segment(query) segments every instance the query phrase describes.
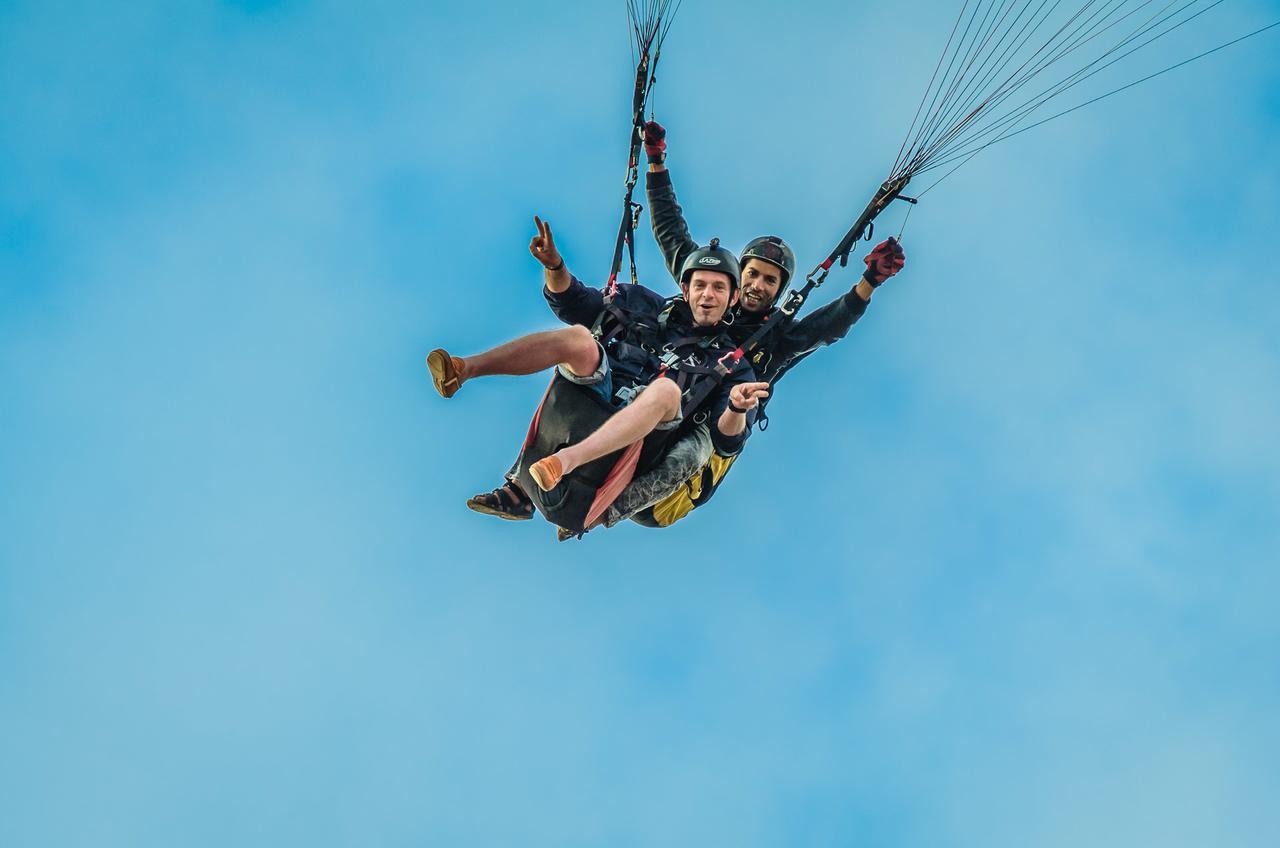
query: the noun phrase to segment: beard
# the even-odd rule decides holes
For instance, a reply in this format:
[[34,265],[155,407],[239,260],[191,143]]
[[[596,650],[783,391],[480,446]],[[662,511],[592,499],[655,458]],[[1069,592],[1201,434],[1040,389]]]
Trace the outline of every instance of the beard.
[[763,312],[769,308],[771,301],[766,295],[754,292],[746,292],[741,299],[741,307],[747,311],[752,312]]

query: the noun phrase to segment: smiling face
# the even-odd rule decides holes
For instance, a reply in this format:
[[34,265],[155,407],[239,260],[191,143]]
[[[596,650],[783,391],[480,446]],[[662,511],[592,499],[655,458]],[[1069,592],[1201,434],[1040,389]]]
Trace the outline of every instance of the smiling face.
[[741,309],[747,312],[756,313],[766,313],[772,306],[782,285],[782,271],[776,265],[751,257],[742,268],[742,284]]
[[738,292],[733,288],[730,276],[723,272],[695,270],[682,285],[682,289],[691,309],[695,326],[712,326],[720,321],[729,307],[737,302]]

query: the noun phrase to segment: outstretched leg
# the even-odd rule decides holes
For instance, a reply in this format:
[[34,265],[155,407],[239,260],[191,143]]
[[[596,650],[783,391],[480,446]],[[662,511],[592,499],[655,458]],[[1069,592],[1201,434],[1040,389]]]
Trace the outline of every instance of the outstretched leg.
[[659,377],[650,384],[627,406],[612,416],[592,434],[577,444],[568,446],[534,464],[529,472],[541,489],[547,491],[557,486],[562,477],[582,465],[621,449],[645,437],[660,424],[676,419],[680,412],[681,391],[674,381],[665,377]]
[[495,375],[524,375],[536,373],[556,365],[562,365],[573,374],[586,377],[592,374],[600,364],[601,351],[599,345],[586,327],[575,325],[561,329],[530,334],[506,343],[483,353],[468,357],[453,357],[441,348],[433,351],[426,357],[437,391],[446,398],[455,394],[466,380],[476,377]]

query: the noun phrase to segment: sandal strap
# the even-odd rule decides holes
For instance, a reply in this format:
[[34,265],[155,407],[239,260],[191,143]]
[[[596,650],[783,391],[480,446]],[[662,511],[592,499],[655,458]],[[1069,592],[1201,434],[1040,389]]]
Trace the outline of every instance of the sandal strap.
[[521,512],[530,511],[532,504],[521,488],[509,482],[497,488],[485,497],[492,498],[494,506],[512,512]]

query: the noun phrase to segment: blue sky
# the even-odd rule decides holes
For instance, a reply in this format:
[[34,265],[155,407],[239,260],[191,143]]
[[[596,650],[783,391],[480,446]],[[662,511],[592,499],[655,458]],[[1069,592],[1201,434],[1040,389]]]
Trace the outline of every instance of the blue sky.
[[[1280,544],[1280,253],[1280,53],[1274,32],[1035,131],[979,157],[925,198],[903,233],[909,260],[847,339],[788,376],[761,433],[712,505],[668,531],[626,527],[560,545],[545,523],[503,524],[464,509],[508,464],[546,379],[491,379],[446,402],[434,396],[421,358],[435,345],[466,353],[551,324],[527,247],[534,213],[551,219],[570,267],[597,281],[607,273],[619,198],[631,68],[623,4],[210,3],[101,5],[11,1],[0,4],[0,809],[0,845],[845,845],[888,846],[1269,845],[1280,826],[1280,628],[1275,615]],[[739,244],[766,231],[786,236],[809,268],[828,251],[887,171],[954,15],[955,4],[686,2],[670,35],[654,107],[670,131],[671,169],[696,237]],[[1112,77],[1116,85],[1280,17],[1277,2],[1231,2],[1198,32]],[[641,276],[657,289],[668,285],[651,240],[640,239]],[[816,295],[821,303],[855,282],[847,269]]]

